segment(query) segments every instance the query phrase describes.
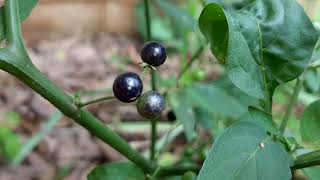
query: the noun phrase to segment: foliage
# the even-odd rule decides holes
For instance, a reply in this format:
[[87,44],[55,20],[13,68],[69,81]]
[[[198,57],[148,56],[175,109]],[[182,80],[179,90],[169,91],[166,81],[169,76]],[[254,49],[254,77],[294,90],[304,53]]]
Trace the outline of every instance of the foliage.
[[140,180],[144,179],[144,175],[143,171],[133,164],[131,163],[113,163],[111,164],[103,165],[95,168],[88,176],[88,180],[126,180],[124,179],[131,180]]
[[[190,0],[188,9],[182,9],[180,4],[170,1],[156,0],[152,1],[144,0],[144,4],[138,10],[142,34],[149,40],[155,39],[163,41],[170,41],[173,53],[177,51],[181,54],[181,70],[176,77],[165,79],[161,77],[161,72],[149,64],[144,67],[150,70],[152,90],[162,92],[168,103],[167,107],[174,111],[179,123],[184,126],[184,134],[189,143],[187,148],[198,147],[197,152],[188,153],[187,149],[184,157],[173,162],[168,160],[168,152],[156,152],[157,128],[157,118],[150,121],[151,127],[150,160],[131,147],[128,143],[86,110],[83,106],[112,98],[104,97],[85,103],[81,102],[81,96],[71,97],[44,76],[32,63],[24,44],[21,34],[21,23],[30,13],[37,1],[28,1],[6,0],[0,24],[3,30],[2,37],[8,41],[7,46],[0,50],[0,68],[18,78],[57,107],[60,111],[125,156],[133,163],[112,163],[96,167],[89,175],[89,179],[159,179],[167,178],[172,179],[194,179],[198,172],[198,180],[213,179],[257,179],[261,180],[274,179],[291,179],[293,170],[307,168],[303,171],[310,177],[317,176],[316,170],[319,163],[319,119],[319,100],[308,106],[303,114],[300,129],[302,141],[296,139],[296,132],[289,128],[285,131],[288,121],[293,121],[291,114],[301,91],[312,95],[318,99],[319,84],[315,83],[319,80],[317,75],[319,46],[315,46],[319,38],[319,33],[300,5],[294,0],[241,0],[235,1],[209,0],[201,12],[199,20],[199,30],[196,25],[197,9],[190,6],[197,4]],[[206,81],[206,76],[194,78],[194,72],[192,66],[201,62],[201,55],[206,49],[206,41],[211,45],[211,50],[220,64],[225,67],[225,74],[215,81]],[[291,97],[280,127],[277,127],[279,118],[273,107],[273,96],[278,86],[279,90],[290,89]],[[1,152],[11,159],[19,147],[18,141],[4,138],[10,136],[17,139],[11,129],[2,129],[0,133]],[[209,137],[214,141],[210,151],[206,148],[210,143],[204,141],[198,132],[202,128],[219,137]],[[193,161],[195,155],[205,160],[201,168]],[[307,150],[307,154],[298,154],[297,149]],[[190,52],[195,54],[188,60]],[[300,88],[304,81],[304,92]],[[292,79],[295,84],[292,92]],[[125,87],[120,94],[129,89]],[[157,153],[161,156],[159,164]],[[200,35],[200,30],[206,40]],[[169,132],[165,137],[171,137]]]

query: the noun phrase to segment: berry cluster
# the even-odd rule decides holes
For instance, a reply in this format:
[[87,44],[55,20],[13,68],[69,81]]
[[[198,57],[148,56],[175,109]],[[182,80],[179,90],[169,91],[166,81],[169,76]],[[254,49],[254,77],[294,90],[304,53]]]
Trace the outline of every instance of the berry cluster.
[[[113,92],[115,97],[120,101],[126,103],[137,101],[136,105],[138,113],[142,116],[148,119],[152,119],[156,118],[160,116],[165,107],[165,102],[163,96],[159,93],[155,91],[149,91],[143,94],[142,95],[143,87],[143,83],[140,77],[136,73],[128,72],[118,76],[114,81],[113,86]],[[167,57],[166,50],[160,43],[152,41],[145,44],[140,53],[142,61],[153,67],[157,67],[161,65],[165,62]]]

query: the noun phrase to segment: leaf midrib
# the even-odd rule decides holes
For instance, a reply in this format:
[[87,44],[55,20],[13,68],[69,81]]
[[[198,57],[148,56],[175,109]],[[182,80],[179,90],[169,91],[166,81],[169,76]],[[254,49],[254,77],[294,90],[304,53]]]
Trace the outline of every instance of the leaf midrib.
[[[232,179],[236,180],[237,178],[240,174],[242,170],[253,157],[254,159],[256,154],[259,150],[260,149],[261,149],[260,145],[257,145],[257,147],[253,152],[248,158],[239,168],[234,175]],[[265,144],[266,144],[268,140],[269,142],[270,138],[270,136],[269,138],[268,136],[264,138],[262,142],[259,142]]]

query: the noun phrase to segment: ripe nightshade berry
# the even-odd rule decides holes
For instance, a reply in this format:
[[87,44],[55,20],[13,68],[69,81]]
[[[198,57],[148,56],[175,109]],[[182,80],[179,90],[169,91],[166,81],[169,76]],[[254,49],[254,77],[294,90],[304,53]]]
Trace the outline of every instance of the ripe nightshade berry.
[[141,57],[142,61],[152,66],[156,67],[161,65],[166,61],[167,55],[166,50],[160,43],[153,41],[152,41],[145,44],[141,51]]
[[152,119],[156,118],[160,116],[165,107],[165,102],[163,96],[158,93],[159,92],[153,91],[149,91],[145,93],[138,99],[138,100],[136,105],[138,113],[142,116],[148,119]]
[[114,81],[113,86],[113,92],[115,97],[119,100],[125,103],[129,103],[134,101],[139,97],[141,96],[143,89],[143,83],[139,76],[136,73],[128,72],[118,76]]

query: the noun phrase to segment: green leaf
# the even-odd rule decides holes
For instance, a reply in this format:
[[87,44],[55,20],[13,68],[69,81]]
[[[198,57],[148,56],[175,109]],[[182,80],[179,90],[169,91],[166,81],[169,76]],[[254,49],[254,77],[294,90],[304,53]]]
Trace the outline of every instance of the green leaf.
[[318,100],[309,105],[305,110],[302,116],[301,124],[300,129],[301,135],[303,142],[313,144],[320,144],[320,130],[319,132],[320,126],[320,100]]
[[311,179],[309,180],[320,180],[320,166],[316,166],[314,167],[304,168],[303,170],[306,175]]
[[131,163],[113,163],[109,164],[103,165],[97,167],[90,172],[88,176],[88,180],[141,180],[145,179],[143,171],[140,169],[135,165]]
[[185,130],[185,134],[188,140],[189,141],[193,141],[196,136],[195,130],[195,126],[196,122],[195,115],[193,108],[193,104],[190,98],[189,99],[185,92],[181,91],[179,92],[173,92],[168,95],[168,101],[174,112],[178,120],[180,120],[183,125]]
[[243,121],[247,121],[255,124],[265,129],[266,131],[275,135],[280,135],[280,132],[273,120],[272,117],[273,116],[262,111],[252,107],[249,107],[248,113],[243,119]]
[[173,23],[174,23],[174,27],[178,28],[178,31],[184,33],[182,32],[191,31],[195,32],[194,31],[198,30],[197,23],[197,21],[191,17],[191,15],[186,11],[182,9],[175,4],[170,2],[171,1],[163,0],[155,0],[156,3],[161,9],[165,14],[165,15],[169,16]]
[[312,93],[314,93],[319,92],[320,88],[320,80],[319,75],[316,69],[314,69],[306,71],[304,77],[305,75],[304,86],[307,92]]
[[11,162],[16,156],[19,152],[22,147],[21,141],[17,135],[9,129],[7,128],[0,128],[0,156],[2,156],[4,157],[6,161]]
[[318,39],[318,34],[313,25],[301,6],[295,0],[256,0],[239,10],[224,10],[220,5],[212,3],[205,7],[200,17],[199,24],[201,31],[210,42],[212,51],[220,62],[225,63],[228,76],[234,84],[249,95],[264,100],[266,104],[270,104],[271,96],[276,86],[294,79],[300,75],[309,63],[313,50]]
[[210,84],[198,84],[194,86],[185,90],[186,92],[186,97],[190,99],[191,103],[195,104],[194,105],[194,106],[202,108],[212,113],[218,113],[227,117],[238,118],[247,112],[247,107],[243,106],[235,97],[233,97],[227,93],[227,91],[217,86]]
[[287,155],[280,143],[276,142],[269,136],[265,130],[254,124],[247,122],[239,122],[226,130],[225,133],[218,137],[205,161],[197,180],[205,180],[209,179],[214,180],[260,180],[287,180],[291,179],[291,172]]
[[[27,19],[36,5],[37,5],[38,1],[39,0],[19,0],[19,8],[20,18],[21,22],[22,22]],[[4,17],[5,19],[4,11],[4,7],[1,7],[0,10],[0,40],[3,40],[5,37],[5,28]]]

